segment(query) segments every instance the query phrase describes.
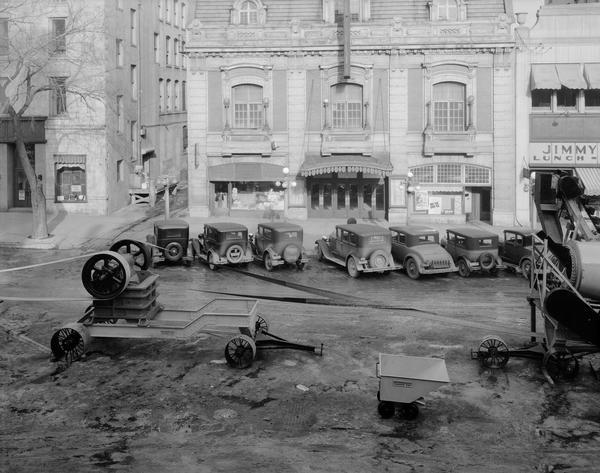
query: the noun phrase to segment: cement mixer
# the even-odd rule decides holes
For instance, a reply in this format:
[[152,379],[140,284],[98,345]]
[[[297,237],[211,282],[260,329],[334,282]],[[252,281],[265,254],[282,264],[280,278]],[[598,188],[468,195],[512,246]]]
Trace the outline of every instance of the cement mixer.
[[533,268],[530,281],[531,292],[528,298],[532,311],[531,331],[535,332],[535,311],[539,310],[543,316],[545,339],[538,344],[533,336],[531,345],[511,351],[499,337],[485,337],[477,351],[472,352],[474,358],[479,358],[485,366],[496,368],[503,367],[511,356],[541,357],[543,372],[552,383],[555,378],[574,378],[578,372],[579,359],[583,356],[600,350],[600,219],[594,216],[594,212],[585,193],[585,186],[572,170],[539,170],[532,177],[534,201],[542,228],[541,232],[533,236]]

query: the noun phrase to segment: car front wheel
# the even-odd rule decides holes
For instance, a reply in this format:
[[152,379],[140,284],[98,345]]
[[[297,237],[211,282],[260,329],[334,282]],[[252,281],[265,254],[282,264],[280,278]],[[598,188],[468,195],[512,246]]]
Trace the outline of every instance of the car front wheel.
[[360,274],[356,260],[353,256],[350,256],[347,261],[346,265],[348,274],[353,278],[357,278]]
[[420,276],[420,274],[418,266],[414,258],[408,258],[406,262],[406,272],[408,276],[412,279],[417,280]]
[[317,244],[316,249],[316,254],[317,258],[319,261],[323,261],[324,257],[323,254],[323,252],[319,244]]
[[525,259],[521,262],[520,266],[521,272],[524,278],[525,278],[529,280],[531,275],[531,269],[532,267],[531,260],[527,259]]
[[271,256],[267,251],[264,256],[264,266],[267,271],[272,271],[273,269],[273,261]]

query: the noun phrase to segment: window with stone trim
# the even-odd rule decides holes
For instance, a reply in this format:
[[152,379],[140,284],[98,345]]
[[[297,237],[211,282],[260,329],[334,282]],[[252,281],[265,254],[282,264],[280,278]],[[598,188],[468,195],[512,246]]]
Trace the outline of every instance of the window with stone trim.
[[67,77],[50,77],[50,116],[57,116],[65,114],[67,111],[67,90],[66,85]]
[[430,16],[430,21],[457,21],[466,20],[467,16],[467,0],[430,0],[427,4],[429,8]]
[[456,82],[441,82],[433,85],[433,122],[434,132],[461,132],[465,130],[465,105],[466,85]]
[[252,84],[241,84],[232,88],[233,124],[233,128],[256,129],[263,127],[264,123],[263,104],[263,87]]
[[64,54],[66,51],[66,18],[51,18],[51,31],[50,54]]
[[55,179],[55,201],[59,203],[83,203],[87,202],[86,163],[86,155],[62,155],[54,155]]
[[333,129],[351,129],[362,128],[363,124],[363,90],[362,85],[346,83],[334,84],[330,89],[331,113],[331,121]]
[[[323,21],[330,23],[335,23],[339,25],[343,24],[345,9],[345,0],[323,0]],[[370,8],[371,0],[350,0],[350,22],[367,22],[370,18]]]

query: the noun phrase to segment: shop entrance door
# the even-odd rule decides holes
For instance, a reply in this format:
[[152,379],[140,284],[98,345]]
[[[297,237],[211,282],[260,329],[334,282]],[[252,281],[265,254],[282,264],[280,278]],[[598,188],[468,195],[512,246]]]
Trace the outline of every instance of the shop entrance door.
[[[14,179],[13,194],[13,207],[24,208],[32,208],[31,197],[31,189],[24,170],[19,158],[16,154],[16,149],[13,149],[13,165],[14,173],[13,175]],[[35,158],[33,145],[25,144],[28,157],[30,162],[35,170]]]
[[473,187],[466,190],[471,193],[472,204],[471,205],[471,213],[467,215],[467,221],[482,221],[491,224],[491,188],[483,187]]
[[365,219],[372,219],[385,218],[385,203],[384,199],[385,189],[384,184],[380,184],[378,179],[365,179],[345,180],[341,179],[323,180],[313,179],[308,186],[309,199],[310,205],[308,211],[309,217],[316,218],[347,218],[351,217]]

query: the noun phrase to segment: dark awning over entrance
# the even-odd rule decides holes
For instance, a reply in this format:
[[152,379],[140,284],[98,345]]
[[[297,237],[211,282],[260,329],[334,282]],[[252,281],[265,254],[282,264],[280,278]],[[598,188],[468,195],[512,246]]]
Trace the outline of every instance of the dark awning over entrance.
[[252,181],[273,181],[282,180],[285,176],[283,170],[283,166],[263,163],[229,163],[220,165],[212,166],[208,167],[208,177],[209,181],[245,182]]
[[334,155],[325,157],[317,154],[307,154],[299,172],[303,176],[311,176],[323,174],[347,172],[359,172],[381,176],[389,176],[393,169],[389,159],[389,154],[375,156],[351,155]]

